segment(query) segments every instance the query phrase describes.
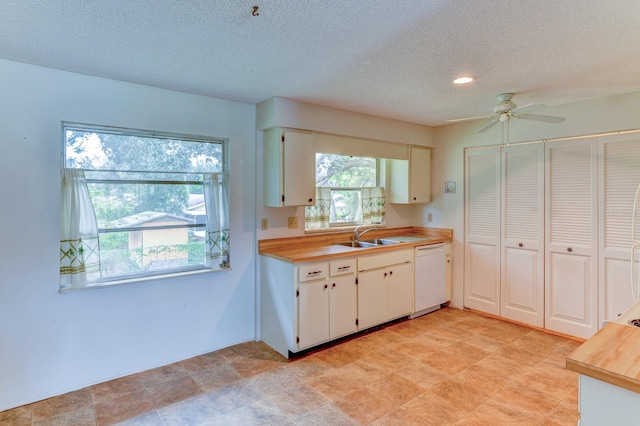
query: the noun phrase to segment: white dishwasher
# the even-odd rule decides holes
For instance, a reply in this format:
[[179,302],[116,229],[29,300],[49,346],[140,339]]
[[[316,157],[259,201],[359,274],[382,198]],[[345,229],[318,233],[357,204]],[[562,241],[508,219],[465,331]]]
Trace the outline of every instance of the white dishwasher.
[[414,318],[441,308],[447,301],[447,269],[448,255],[447,244],[442,243],[415,247],[415,265],[414,263],[415,277],[414,312],[409,318]]

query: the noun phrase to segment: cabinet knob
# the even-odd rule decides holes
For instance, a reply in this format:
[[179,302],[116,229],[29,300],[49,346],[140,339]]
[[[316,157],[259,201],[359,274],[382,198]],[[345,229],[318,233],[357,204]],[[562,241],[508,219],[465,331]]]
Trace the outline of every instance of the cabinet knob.
[[391,271],[390,270],[389,275],[392,275],[393,273],[393,271]]
[[311,203],[313,200],[312,198],[309,198],[308,201],[309,202]]
[[573,250],[570,246],[568,249],[567,247],[567,252],[571,253]]
[[518,245],[519,247],[523,247],[523,243],[519,243]]
[[387,273],[385,271],[384,276],[385,277],[387,277]]
[[324,288],[327,289],[328,287],[327,283],[326,285],[325,283]]
[[416,199],[417,201],[417,197],[413,197],[414,202]]
[[335,288],[336,287],[336,283],[332,283],[332,288]]

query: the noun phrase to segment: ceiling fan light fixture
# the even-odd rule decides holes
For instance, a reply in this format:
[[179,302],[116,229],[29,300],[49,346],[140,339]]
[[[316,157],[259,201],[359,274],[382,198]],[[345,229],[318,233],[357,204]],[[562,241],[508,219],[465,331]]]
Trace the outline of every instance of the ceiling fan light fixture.
[[475,76],[462,76],[453,80],[453,83],[459,85],[468,84],[476,80]]

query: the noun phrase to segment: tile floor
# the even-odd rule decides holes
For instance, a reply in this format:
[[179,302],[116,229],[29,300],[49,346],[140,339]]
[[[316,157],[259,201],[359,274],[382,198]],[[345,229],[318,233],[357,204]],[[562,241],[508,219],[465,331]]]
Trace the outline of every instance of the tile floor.
[[393,325],[291,361],[284,359],[261,342],[245,343],[173,364],[101,384],[0,413],[0,424],[6,425],[270,425],[576,425],[579,416],[577,410],[577,374],[564,368],[566,355],[578,346],[577,342],[469,312],[447,308],[422,317]]

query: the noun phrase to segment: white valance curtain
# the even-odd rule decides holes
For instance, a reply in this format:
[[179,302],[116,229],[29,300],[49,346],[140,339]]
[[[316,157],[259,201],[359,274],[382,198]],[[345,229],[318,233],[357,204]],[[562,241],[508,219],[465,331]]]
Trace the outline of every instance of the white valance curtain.
[[70,287],[88,281],[94,280],[100,277],[100,255],[99,250],[98,227],[94,209],[89,194],[84,171],[76,169],[64,169],[62,173],[61,193],[60,240],[60,288]]
[[204,175],[203,187],[205,204],[207,217],[206,250],[205,263],[207,267],[224,269],[230,267],[230,259],[229,255],[230,245],[229,208],[229,191],[226,174],[222,173],[210,173]]

